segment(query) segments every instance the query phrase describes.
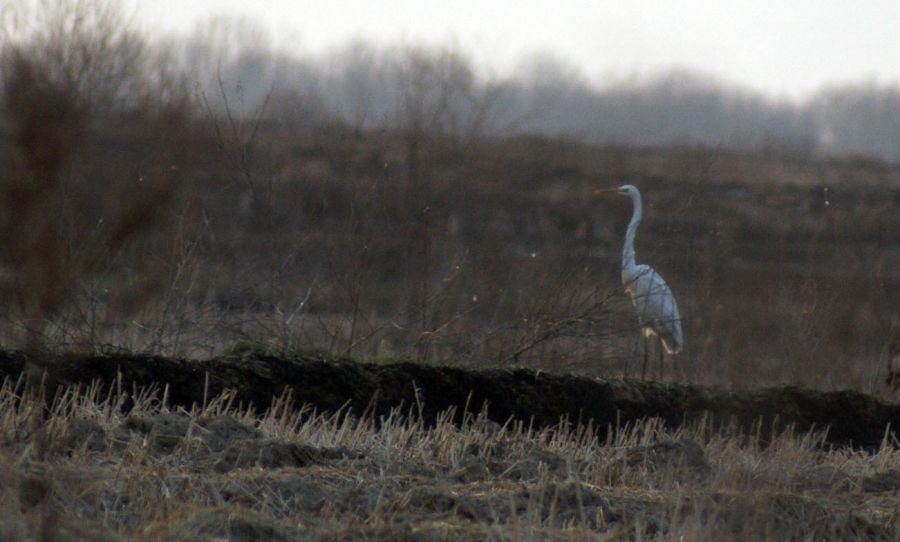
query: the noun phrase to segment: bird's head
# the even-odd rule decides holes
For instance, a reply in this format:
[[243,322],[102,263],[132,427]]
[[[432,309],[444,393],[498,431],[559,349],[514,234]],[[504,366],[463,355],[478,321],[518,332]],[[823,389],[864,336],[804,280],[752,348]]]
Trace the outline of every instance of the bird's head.
[[639,194],[639,190],[634,185],[626,184],[628,185],[623,185],[616,188],[610,188],[596,189],[593,191],[594,195],[600,196],[610,194],[618,194],[622,195],[631,196]]

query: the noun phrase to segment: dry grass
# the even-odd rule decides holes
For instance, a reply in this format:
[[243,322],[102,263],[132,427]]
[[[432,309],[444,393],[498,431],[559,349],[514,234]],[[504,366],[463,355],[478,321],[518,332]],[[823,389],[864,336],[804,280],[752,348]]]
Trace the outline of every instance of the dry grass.
[[66,390],[48,407],[10,381],[0,388],[1,539],[70,540],[339,540],[377,538],[413,540],[584,540],[809,540],[895,540],[900,534],[900,448],[888,441],[875,453],[823,449],[817,434],[781,434],[762,447],[760,437],[741,437],[698,426],[667,433],[653,420],[618,429],[607,442],[597,442],[589,428],[565,425],[535,432],[519,422],[500,426],[480,414],[468,416],[461,427],[450,423],[450,412],[429,428],[416,421],[416,408],[378,420],[319,414],[293,405],[287,396],[262,415],[235,406],[227,394],[189,412],[173,412],[160,405],[160,391],[98,394],[98,388]]

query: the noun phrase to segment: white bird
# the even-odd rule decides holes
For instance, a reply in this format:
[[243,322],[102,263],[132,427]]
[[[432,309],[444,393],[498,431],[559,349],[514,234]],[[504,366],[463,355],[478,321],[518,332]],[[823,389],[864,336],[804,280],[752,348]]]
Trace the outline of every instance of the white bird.
[[[641,378],[645,378],[647,365],[647,339],[652,336],[658,337],[667,354],[672,355],[681,352],[683,341],[680,313],[671,290],[661,275],[648,265],[635,263],[634,240],[637,228],[642,218],[642,201],[639,189],[632,185],[624,185],[617,188],[595,190],[595,194],[617,193],[631,198],[633,205],[633,214],[627,229],[624,242],[621,273],[623,286],[630,295],[644,333],[644,364]],[[662,369],[663,353],[660,348],[660,373]]]

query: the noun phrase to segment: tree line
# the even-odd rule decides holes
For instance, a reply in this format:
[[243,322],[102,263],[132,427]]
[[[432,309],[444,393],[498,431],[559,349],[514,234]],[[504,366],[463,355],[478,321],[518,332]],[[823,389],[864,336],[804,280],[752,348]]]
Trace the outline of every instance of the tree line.
[[827,86],[800,102],[780,100],[691,71],[674,70],[640,81],[617,81],[601,86],[591,84],[579,68],[554,53],[537,53],[524,58],[510,76],[501,77],[482,74],[471,56],[457,46],[398,43],[385,45],[355,40],[318,54],[278,50],[266,28],[249,19],[215,16],[200,22],[189,36],[150,36],[122,14],[118,4],[107,0],[34,0],[2,13],[4,42],[32,52],[43,51],[46,63],[57,63],[58,75],[94,104],[147,100],[153,93],[163,101],[178,93],[200,99],[209,112],[247,116],[304,126],[338,121],[360,129],[398,128],[431,131],[459,137],[529,135],[570,138],[587,142],[640,146],[694,145],[733,148],[774,148],[801,154],[867,155],[890,161],[900,160],[900,86],[867,82]]

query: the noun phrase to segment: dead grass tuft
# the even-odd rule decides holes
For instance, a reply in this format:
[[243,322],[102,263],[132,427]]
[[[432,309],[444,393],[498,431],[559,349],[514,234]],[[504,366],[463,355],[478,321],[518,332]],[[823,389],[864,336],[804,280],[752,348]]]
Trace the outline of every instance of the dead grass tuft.
[[462,425],[453,424],[453,412],[444,412],[433,426],[424,426],[412,411],[377,419],[291,408],[287,395],[261,415],[233,406],[227,393],[189,411],[170,411],[159,399],[158,390],[132,390],[128,413],[121,392],[100,396],[98,387],[66,389],[52,400],[43,425],[36,429],[32,417],[42,409],[33,394],[24,394],[22,384],[5,381],[0,390],[0,466],[3,537],[16,539],[239,540],[357,539],[371,535],[403,540],[464,540],[484,537],[503,540],[605,539],[696,540],[746,539],[889,540],[899,536],[900,450],[888,442],[874,453],[821,447],[821,435],[784,433],[765,439],[732,436],[700,426],[667,431],[653,419],[619,429],[599,443],[586,428],[563,425],[536,431],[517,421],[498,426],[482,413],[465,415]]

